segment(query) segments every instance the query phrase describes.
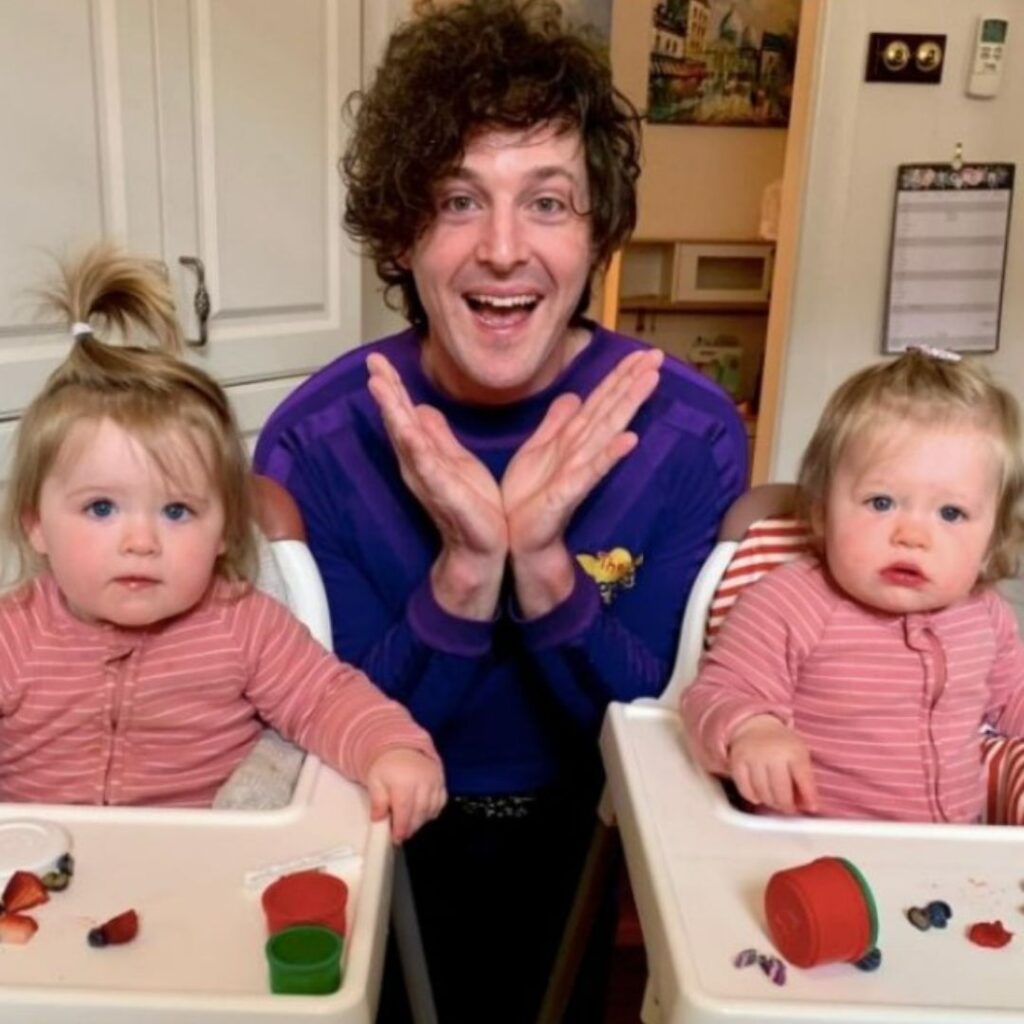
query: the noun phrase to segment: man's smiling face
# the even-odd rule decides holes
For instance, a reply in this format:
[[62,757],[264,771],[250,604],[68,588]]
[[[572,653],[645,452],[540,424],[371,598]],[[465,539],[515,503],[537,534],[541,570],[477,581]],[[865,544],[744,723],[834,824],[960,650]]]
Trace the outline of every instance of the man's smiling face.
[[524,131],[485,130],[470,138],[459,170],[436,184],[434,218],[406,255],[429,323],[424,352],[425,369],[438,386],[456,399],[481,404],[507,403],[537,392],[549,385],[588,341],[587,331],[569,326],[593,266],[586,164],[579,132],[544,123]]

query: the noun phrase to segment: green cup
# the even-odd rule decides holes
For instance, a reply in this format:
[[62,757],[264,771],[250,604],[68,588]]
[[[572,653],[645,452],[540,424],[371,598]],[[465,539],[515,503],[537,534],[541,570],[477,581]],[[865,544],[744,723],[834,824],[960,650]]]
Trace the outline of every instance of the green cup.
[[340,961],[344,939],[331,929],[316,925],[299,925],[278,931],[267,940],[265,950],[269,966],[271,991],[278,994],[322,995],[336,992],[341,983]]

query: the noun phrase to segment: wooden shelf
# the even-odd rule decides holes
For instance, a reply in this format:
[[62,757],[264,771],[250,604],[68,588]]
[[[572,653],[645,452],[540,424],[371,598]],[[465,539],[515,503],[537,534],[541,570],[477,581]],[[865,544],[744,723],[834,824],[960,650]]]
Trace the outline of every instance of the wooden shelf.
[[769,308],[769,302],[717,302],[673,301],[663,296],[651,295],[638,295],[636,296],[622,296],[619,302],[619,312],[637,312],[695,314],[765,315]]

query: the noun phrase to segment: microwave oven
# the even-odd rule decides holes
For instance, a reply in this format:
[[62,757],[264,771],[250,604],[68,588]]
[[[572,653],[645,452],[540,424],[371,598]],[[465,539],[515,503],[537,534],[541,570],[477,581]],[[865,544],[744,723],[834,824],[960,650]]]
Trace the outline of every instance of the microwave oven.
[[671,299],[676,302],[743,303],[765,303],[769,300],[772,275],[774,246],[770,243],[722,243],[681,241],[675,243],[672,266]]

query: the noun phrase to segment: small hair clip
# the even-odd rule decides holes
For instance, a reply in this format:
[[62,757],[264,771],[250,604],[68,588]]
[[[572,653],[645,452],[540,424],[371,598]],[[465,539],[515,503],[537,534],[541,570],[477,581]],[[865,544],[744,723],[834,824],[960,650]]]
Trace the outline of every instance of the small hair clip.
[[926,356],[941,361],[955,363],[961,361],[962,358],[960,354],[950,350],[939,348],[924,344],[906,346],[908,351],[917,351]]
[[71,324],[70,329],[71,335],[76,339],[83,335],[92,335],[92,329],[89,323],[78,321]]

